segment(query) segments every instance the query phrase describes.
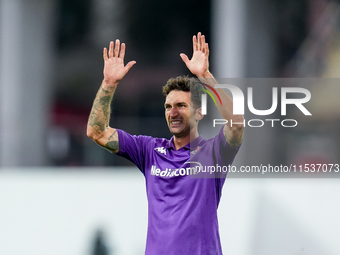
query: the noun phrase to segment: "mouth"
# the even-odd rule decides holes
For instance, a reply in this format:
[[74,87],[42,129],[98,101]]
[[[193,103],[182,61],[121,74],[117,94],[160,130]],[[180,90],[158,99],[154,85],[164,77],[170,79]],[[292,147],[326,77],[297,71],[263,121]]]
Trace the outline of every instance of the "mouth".
[[171,127],[174,127],[181,126],[183,122],[182,120],[171,120],[170,123]]

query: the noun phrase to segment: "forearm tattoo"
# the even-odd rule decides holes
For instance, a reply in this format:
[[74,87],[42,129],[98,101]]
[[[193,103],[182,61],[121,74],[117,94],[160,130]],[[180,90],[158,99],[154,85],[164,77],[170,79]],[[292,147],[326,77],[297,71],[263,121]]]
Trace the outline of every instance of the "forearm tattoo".
[[105,90],[101,87],[98,92],[94,101],[89,118],[88,122],[88,126],[89,125],[94,128],[97,132],[104,131],[109,125],[110,116],[111,112],[111,103],[115,88],[112,88],[110,92],[110,90]]

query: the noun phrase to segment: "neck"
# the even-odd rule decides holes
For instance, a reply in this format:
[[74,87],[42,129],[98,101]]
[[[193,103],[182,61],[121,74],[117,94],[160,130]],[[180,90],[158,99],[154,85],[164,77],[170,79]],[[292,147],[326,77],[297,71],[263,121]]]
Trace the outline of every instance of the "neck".
[[174,136],[174,140],[173,140],[176,151],[177,150],[183,147],[199,137],[199,135],[196,129],[193,128],[189,134],[187,136],[183,137],[178,137]]

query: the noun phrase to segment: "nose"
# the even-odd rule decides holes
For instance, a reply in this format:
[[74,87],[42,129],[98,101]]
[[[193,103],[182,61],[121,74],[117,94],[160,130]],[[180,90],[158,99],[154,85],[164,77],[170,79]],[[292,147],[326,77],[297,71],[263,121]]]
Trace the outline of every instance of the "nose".
[[178,115],[178,112],[177,107],[172,107],[170,111],[170,117],[174,117]]

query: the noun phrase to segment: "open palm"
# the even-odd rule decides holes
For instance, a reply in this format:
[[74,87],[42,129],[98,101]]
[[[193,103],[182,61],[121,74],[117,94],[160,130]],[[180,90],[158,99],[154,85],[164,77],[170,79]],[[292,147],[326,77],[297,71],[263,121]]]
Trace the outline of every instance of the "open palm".
[[109,49],[109,53],[107,53],[107,49],[105,47],[103,51],[104,67],[103,73],[104,75],[104,80],[109,84],[115,84],[119,82],[126,74],[129,70],[136,62],[137,61],[130,61],[125,67],[124,64],[125,49],[126,47],[124,43],[122,43],[120,47],[120,42],[117,38],[114,48],[114,44],[112,40],[110,43]]
[[205,72],[206,73],[209,69],[209,50],[208,43],[205,42],[205,36],[203,35],[199,32],[197,36],[193,35],[193,55],[190,61],[186,54],[181,53],[180,55],[187,67],[191,72],[193,74],[197,76],[198,77],[203,77]]

